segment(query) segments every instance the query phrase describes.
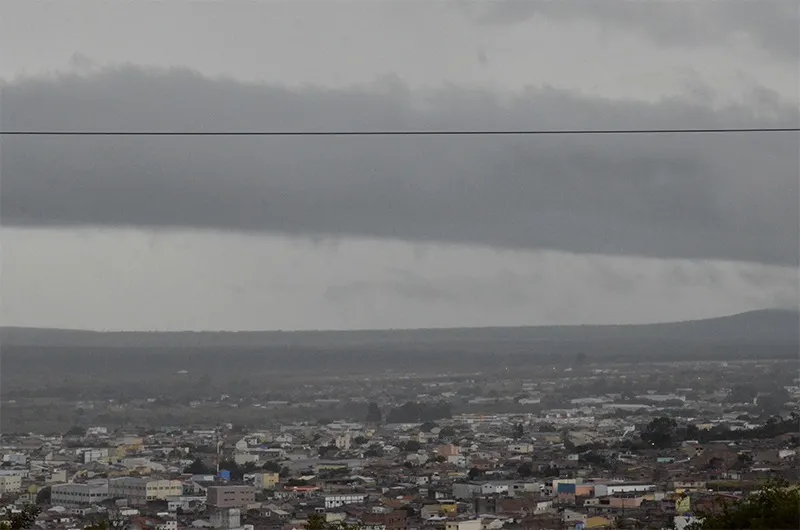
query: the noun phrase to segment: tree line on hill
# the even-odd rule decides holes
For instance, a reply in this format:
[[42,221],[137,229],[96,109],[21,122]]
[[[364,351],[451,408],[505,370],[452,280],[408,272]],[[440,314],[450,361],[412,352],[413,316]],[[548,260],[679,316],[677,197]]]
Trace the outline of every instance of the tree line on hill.
[[733,430],[724,424],[717,425],[709,429],[701,429],[693,424],[679,425],[674,418],[666,417],[655,418],[646,426],[641,435],[642,441],[658,448],[666,448],[680,442],[691,440],[703,443],[726,440],[743,440],[771,438],[787,434],[797,435],[800,422],[800,416],[793,412],[789,418],[772,417],[763,425],[754,428]]
[[[385,423],[428,423],[438,420],[452,417],[452,406],[449,402],[443,401],[432,403],[409,401],[399,406],[392,408],[385,417]],[[368,409],[365,421],[370,424],[379,424],[384,420],[383,415],[378,404],[373,402],[368,405]]]
[[[220,470],[224,470],[230,473],[231,480],[236,481],[242,480],[245,474],[249,474],[261,472],[276,472],[283,476],[288,476],[290,472],[286,466],[282,467],[278,462],[270,461],[260,465],[251,461],[241,465],[230,459],[225,459],[220,461]],[[209,466],[201,458],[196,458],[191,464],[184,469],[184,473],[196,475],[215,475],[217,470]]]

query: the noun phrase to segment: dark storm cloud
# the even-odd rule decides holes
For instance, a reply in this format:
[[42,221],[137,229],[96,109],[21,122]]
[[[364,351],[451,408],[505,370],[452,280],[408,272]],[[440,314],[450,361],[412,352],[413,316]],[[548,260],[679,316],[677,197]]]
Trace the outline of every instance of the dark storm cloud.
[[487,23],[514,23],[537,15],[550,18],[595,20],[613,31],[635,31],[661,45],[692,47],[705,44],[725,44],[738,35],[746,35],[758,46],[778,57],[796,63],[800,56],[800,3],[796,0],[739,0],[682,2],[672,1],[618,1],[610,2],[586,0],[533,1],[527,0],[500,0],[483,4],[464,4],[477,19]]
[[[496,137],[236,137],[3,137],[1,222],[19,226],[70,226],[89,225],[192,228],[271,232],[317,236],[360,235],[416,241],[473,243],[509,248],[536,248],[658,257],[735,259],[778,264],[798,263],[798,135],[773,133],[716,136]],[[392,81],[367,90],[287,89],[204,78],[188,71],[153,71],[129,67],[90,75],[19,81],[5,86],[0,101],[3,130],[263,130],[712,127],[797,126],[797,110],[765,91],[754,95],[752,104],[714,111],[698,101],[672,99],[653,104],[592,99],[557,90],[530,91],[499,102],[488,93],[454,88],[419,95]]]

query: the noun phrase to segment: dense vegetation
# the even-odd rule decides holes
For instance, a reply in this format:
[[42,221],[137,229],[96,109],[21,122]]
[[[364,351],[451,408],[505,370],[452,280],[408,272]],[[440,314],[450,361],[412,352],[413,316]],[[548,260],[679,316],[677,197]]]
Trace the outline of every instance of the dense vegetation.
[[34,506],[29,506],[18,512],[12,512],[6,508],[7,509],[2,510],[3,515],[0,516],[0,530],[24,530],[30,528],[34,523],[39,513],[39,509]]
[[732,430],[724,425],[719,425],[707,430],[700,429],[693,424],[679,425],[675,419],[667,417],[660,417],[653,420],[646,426],[641,435],[642,441],[658,448],[665,448],[686,440],[693,440],[703,443],[718,441],[760,439],[771,438],[787,434],[796,434],[800,425],[800,416],[793,412],[790,417],[786,419],[772,417],[764,425],[751,429]]
[[800,490],[795,486],[790,486],[784,482],[773,482],[747,498],[735,503],[725,505],[720,513],[714,514],[701,514],[703,518],[702,522],[691,525],[688,530],[722,530],[741,529],[764,530],[795,530],[800,528]]

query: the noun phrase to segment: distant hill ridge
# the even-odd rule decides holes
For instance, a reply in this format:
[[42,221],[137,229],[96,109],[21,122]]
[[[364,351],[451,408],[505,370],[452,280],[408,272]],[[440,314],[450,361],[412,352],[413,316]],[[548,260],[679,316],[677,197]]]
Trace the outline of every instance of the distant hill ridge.
[[343,331],[250,331],[231,332],[221,331],[185,332],[101,332],[77,330],[8,327],[0,328],[0,346],[85,347],[189,348],[283,346],[360,346],[394,344],[409,342],[456,346],[460,343],[534,342],[538,341],[557,342],[619,340],[674,341],[763,344],[796,344],[800,339],[800,313],[790,310],[768,309],[709,319],[638,325],[582,325],[423,329]]

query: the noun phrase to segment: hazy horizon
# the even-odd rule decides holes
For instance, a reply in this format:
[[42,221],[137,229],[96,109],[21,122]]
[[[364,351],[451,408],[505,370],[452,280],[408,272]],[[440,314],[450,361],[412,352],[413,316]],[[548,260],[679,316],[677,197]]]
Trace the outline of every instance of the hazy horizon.
[[741,312],[720,314],[699,318],[630,323],[622,322],[598,324],[588,323],[566,324],[535,324],[511,326],[452,326],[405,328],[315,328],[293,329],[184,329],[162,330],[108,329],[72,328],[53,328],[29,326],[0,326],[0,329],[15,329],[19,330],[86,333],[158,333],[169,334],[192,333],[291,333],[318,332],[322,333],[347,332],[362,332],[448,330],[469,330],[515,328],[559,328],[641,326],[648,326],[666,324],[676,324],[717,320],[740,316],[770,313],[800,314],[800,308],[769,307],[748,310]]

